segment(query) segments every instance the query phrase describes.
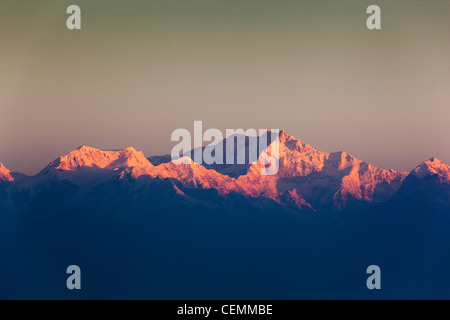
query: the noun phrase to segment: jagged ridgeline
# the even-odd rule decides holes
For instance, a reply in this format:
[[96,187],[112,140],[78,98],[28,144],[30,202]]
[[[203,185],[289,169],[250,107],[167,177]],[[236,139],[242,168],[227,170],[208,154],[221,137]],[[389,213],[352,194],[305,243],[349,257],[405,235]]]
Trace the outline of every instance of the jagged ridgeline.
[[[12,173],[1,164],[0,169],[0,179],[7,184],[8,193],[11,197],[8,202],[12,211],[23,210],[24,204],[48,197],[50,199],[55,198],[52,192],[58,192],[58,200],[67,202],[71,206],[81,205],[87,201],[104,200],[109,187],[130,185],[125,190],[137,199],[144,201],[145,197],[139,197],[141,192],[155,183],[166,184],[165,194],[170,195],[174,201],[217,207],[217,200],[209,201],[207,195],[217,192],[217,197],[221,198],[223,209],[227,209],[227,200],[232,194],[248,200],[249,206],[261,202],[272,202],[274,206],[279,206],[299,212],[318,212],[326,210],[340,210],[383,203],[418,190],[427,186],[427,190],[435,190],[421,195],[448,205],[449,166],[435,158],[426,161],[409,173],[381,169],[357,159],[345,152],[328,153],[319,151],[281,130],[279,137],[279,170],[276,175],[266,176],[260,174],[261,163],[250,163],[247,156],[245,164],[215,164],[209,165],[196,163],[187,155],[181,164],[172,162],[170,156],[155,156],[146,158],[143,153],[131,148],[115,151],[104,151],[87,146],[83,146],[53,161],[36,176],[30,177],[16,173]],[[247,137],[245,148],[249,146],[257,137]],[[159,196],[158,200],[163,206],[168,200]],[[15,201],[17,192],[21,194],[19,202]],[[114,197],[111,204],[124,197]],[[222,157],[226,158],[225,146]],[[64,188],[71,190],[64,194]]]
[[[186,159],[182,164],[172,163],[169,156],[149,157],[131,148],[115,151],[106,151],[84,146],[56,159],[34,177],[12,172],[0,164],[0,251],[4,259],[0,266],[1,298],[71,298],[266,299],[335,298],[448,298],[450,254],[450,167],[436,157],[424,162],[408,173],[379,169],[344,152],[330,153],[319,151],[282,131],[279,136],[279,172],[272,176],[262,176],[259,163],[205,166]],[[65,288],[65,267],[78,264],[83,271],[83,289],[76,296]],[[382,290],[375,293],[366,289],[366,267],[373,264],[380,265],[382,272]]]

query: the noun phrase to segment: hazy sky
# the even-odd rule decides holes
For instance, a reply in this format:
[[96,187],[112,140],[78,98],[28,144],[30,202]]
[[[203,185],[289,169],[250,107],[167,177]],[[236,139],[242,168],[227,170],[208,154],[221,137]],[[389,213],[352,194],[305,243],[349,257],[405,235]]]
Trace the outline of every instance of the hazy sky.
[[[193,120],[203,120],[205,128],[276,128],[283,129],[319,150],[331,152],[344,150],[358,158],[383,168],[408,171],[434,155],[450,164],[450,1],[376,0],[307,0],[234,0],[172,1],[110,0],[32,1],[0,0],[0,160],[11,170],[34,174],[52,160],[83,144],[105,149],[117,149],[132,146],[149,156],[169,153],[174,145],[170,140],[172,130],[179,128],[193,129]],[[71,4],[80,5],[82,12],[82,31],[69,31],[66,27],[66,8]],[[366,8],[377,3],[382,9],[382,31],[369,31],[366,27]]]

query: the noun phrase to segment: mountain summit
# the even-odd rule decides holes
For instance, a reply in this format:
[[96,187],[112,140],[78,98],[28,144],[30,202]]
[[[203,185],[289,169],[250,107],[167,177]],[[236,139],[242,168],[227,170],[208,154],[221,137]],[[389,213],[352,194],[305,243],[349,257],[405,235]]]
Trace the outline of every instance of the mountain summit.
[[279,149],[279,170],[276,176],[260,176],[258,164],[253,164],[245,176],[240,176],[238,180],[244,189],[251,189],[254,196],[259,196],[263,194],[272,198],[279,198],[278,195],[288,190],[295,190],[302,195],[305,201],[314,208],[333,207],[342,208],[346,206],[349,201],[366,202],[382,202],[388,200],[399,188],[407,173],[380,169],[370,164],[357,159],[345,152],[330,153],[319,151],[281,130]]
[[75,150],[74,150],[66,155],[59,158],[51,163],[50,167],[59,170],[73,171],[83,167],[94,167],[104,169],[114,169],[126,167],[140,167],[151,166],[151,165],[142,152],[138,152],[132,147],[116,151],[104,151],[87,146],[82,146]]
[[432,176],[434,175],[439,177],[443,181],[450,182],[450,166],[445,163],[434,157],[429,160],[423,163],[417,167],[412,171],[412,175],[413,175],[419,178],[424,178],[428,176]]
[[131,147],[120,150],[105,151],[87,146],[82,146],[51,162],[40,174],[46,174],[50,172],[58,173],[59,172],[75,172],[82,170],[91,169],[91,171],[97,169],[118,171],[126,171],[131,172],[132,176],[137,177],[144,174],[149,174],[153,166],[144,155],[142,152],[138,151]]
[[0,164],[0,181],[8,181],[10,182],[14,180],[14,179],[11,175],[10,169],[9,171],[1,162]]

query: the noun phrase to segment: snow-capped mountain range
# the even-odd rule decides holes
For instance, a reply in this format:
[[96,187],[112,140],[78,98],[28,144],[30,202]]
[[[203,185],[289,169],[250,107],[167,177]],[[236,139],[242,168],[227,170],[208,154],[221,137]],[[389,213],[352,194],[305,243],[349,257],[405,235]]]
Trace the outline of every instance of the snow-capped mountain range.
[[[299,210],[318,211],[324,209],[342,209],[356,203],[360,205],[385,202],[394,197],[397,193],[408,194],[412,189],[416,190],[418,185],[427,183],[428,190],[431,182],[435,188],[448,192],[450,184],[450,166],[435,158],[425,161],[409,173],[381,169],[357,159],[345,152],[328,153],[319,151],[281,130],[279,137],[279,172],[272,176],[263,176],[260,172],[260,163],[249,163],[245,165],[222,165],[208,166],[195,163],[187,156],[181,159],[182,164],[173,163],[168,156],[148,157],[131,147],[116,151],[104,151],[87,146],[83,146],[53,161],[35,176],[30,177],[17,173],[12,173],[0,163],[0,181],[10,190],[29,190],[38,190],[45,186],[65,182],[79,186],[85,194],[101,185],[126,180],[164,181],[168,182],[176,196],[187,199],[191,198],[184,190],[196,189],[201,190],[214,189],[221,196],[225,197],[230,194],[239,194],[249,199],[266,198],[284,206]],[[194,201],[202,201],[201,196]],[[446,198],[446,192],[441,200]]]

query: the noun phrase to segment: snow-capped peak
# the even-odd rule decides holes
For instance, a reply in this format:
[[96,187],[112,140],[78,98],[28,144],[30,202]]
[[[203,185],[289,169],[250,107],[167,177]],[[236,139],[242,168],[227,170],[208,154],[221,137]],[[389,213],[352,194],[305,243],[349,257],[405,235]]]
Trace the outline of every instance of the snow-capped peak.
[[309,145],[297,139],[290,135],[285,131],[281,130],[279,134],[279,137],[280,145],[292,151],[303,153],[311,152],[316,150],[314,149]]
[[1,162],[0,164],[0,181],[13,181],[14,179],[11,175],[10,169],[9,171]]
[[111,151],[105,151],[87,146],[82,146],[72,151],[66,155],[57,159],[50,164],[50,167],[58,170],[71,171],[84,167],[107,169],[114,169],[130,167],[152,167],[152,165],[146,158],[142,152],[138,152],[132,147],[121,150]]
[[424,178],[431,175],[436,175],[445,180],[450,182],[450,166],[445,163],[439,159],[434,157],[429,160],[424,162],[417,167],[412,171],[412,175],[413,175],[419,178]]

